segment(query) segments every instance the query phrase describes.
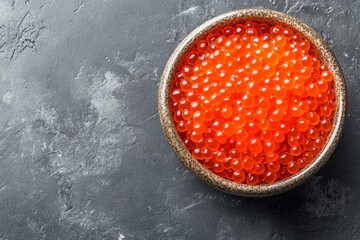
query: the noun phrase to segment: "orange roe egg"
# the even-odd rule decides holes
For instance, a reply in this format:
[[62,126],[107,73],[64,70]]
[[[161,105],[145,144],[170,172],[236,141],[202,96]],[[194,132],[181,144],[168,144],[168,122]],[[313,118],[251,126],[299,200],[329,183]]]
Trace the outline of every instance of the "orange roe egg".
[[297,173],[307,166],[322,149],[332,128],[332,121],[336,107],[333,75],[317,56],[316,52],[309,43],[293,30],[283,26],[249,22],[226,26],[200,39],[179,64],[174,76],[170,92],[170,108],[176,128],[185,146],[198,161],[215,174],[235,182],[251,185],[260,184],[269,184],[286,178]]

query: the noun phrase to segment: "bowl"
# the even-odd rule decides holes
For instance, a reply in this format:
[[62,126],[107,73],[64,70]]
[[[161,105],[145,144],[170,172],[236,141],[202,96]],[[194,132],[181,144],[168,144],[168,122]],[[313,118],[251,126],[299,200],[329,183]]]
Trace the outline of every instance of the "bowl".
[[[164,132],[168,141],[183,164],[192,172],[209,185],[225,192],[240,196],[255,197],[262,197],[281,193],[298,186],[314,174],[326,163],[336,147],[339,141],[344,128],[344,124],[346,108],[346,90],[344,77],[340,66],[330,48],[320,35],[311,28],[299,20],[286,14],[271,10],[261,9],[244,9],[223,14],[207,21],[190,33],[177,47],[169,59],[164,70],[161,80],[159,89],[158,102],[159,115]],[[332,124],[332,129],[327,138],[324,146],[317,156],[314,157],[313,161],[300,171],[286,179],[269,184],[255,185],[240,184],[223,178],[217,175],[204,167],[199,161],[195,159],[184,145],[175,127],[169,103],[170,99],[170,88],[177,65],[182,58],[194,45],[198,39],[215,29],[230,24],[247,22],[248,20],[273,24],[279,23],[292,29],[310,42],[312,48],[316,50],[321,61],[326,64],[334,77],[334,88],[336,95],[335,101],[337,105]]]

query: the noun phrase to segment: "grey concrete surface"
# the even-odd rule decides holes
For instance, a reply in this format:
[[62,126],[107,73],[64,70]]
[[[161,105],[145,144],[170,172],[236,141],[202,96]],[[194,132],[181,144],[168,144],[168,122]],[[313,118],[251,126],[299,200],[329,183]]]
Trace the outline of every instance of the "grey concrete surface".
[[[0,239],[238,239],[328,239],[360,239],[360,83],[359,79],[360,69],[360,2],[341,0],[322,1],[306,0],[291,1],[213,0],[205,1],[149,0],[0,0]],[[210,188],[195,177],[182,166],[164,138],[157,113],[157,93],[160,76],[167,59],[178,43],[194,28],[208,19],[225,12],[250,7],[267,8],[285,12],[300,19],[314,28],[327,40],[337,57],[344,71],[348,88],[349,106],[345,133],[336,151],[326,166],[305,184],[285,194],[263,199],[249,199],[232,196]]]

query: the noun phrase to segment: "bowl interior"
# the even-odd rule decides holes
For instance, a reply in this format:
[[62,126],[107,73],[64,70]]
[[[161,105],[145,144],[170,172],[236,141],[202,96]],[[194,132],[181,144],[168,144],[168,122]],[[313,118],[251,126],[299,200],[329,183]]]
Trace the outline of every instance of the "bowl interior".
[[[166,136],[173,149],[184,164],[194,173],[210,185],[223,191],[242,196],[247,196],[258,197],[271,195],[283,192],[292,188],[300,184],[320,169],[326,162],[334,150],[342,134],[345,116],[346,104],[346,91],[344,78],[340,67],[335,57],[326,42],[312,29],[300,21],[288,15],[278,12],[270,10],[249,9],[232,12],[218,16],[206,22],[197,28],[192,32],[180,43],[171,56],[166,66],[161,80],[159,92],[159,107],[160,119]],[[251,186],[246,184],[239,184],[223,178],[219,176],[202,166],[200,162],[195,159],[184,145],[175,127],[172,117],[172,113],[169,106],[170,98],[169,96],[171,83],[178,64],[182,59],[197,42],[202,37],[227,25],[243,23],[249,20],[256,22],[267,23],[271,25],[279,24],[289,27],[306,39],[310,42],[312,48],[316,50],[321,61],[326,64],[334,76],[334,87],[336,94],[335,100],[337,105],[330,132],[323,148],[310,164],[297,173],[286,179],[269,184]]]

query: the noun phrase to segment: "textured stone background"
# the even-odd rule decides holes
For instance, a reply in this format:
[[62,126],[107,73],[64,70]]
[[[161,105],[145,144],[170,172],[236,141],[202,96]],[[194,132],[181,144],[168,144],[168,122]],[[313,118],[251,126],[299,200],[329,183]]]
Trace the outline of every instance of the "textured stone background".
[[[238,0],[187,1],[145,0],[0,0],[0,239],[256,239],[360,239],[360,146],[360,92],[359,87],[360,61],[360,1],[272,0],[268,1]],[[264,199],[250,199],[231,196],[212,189],[196,178],[183,167],[168,145],[162,132],[157,111],[157,93],[160,76],[167,59],[177,44],[194,28],[208,19],[225,12],[250,7],[268,8],[285,12],[300,19],[314,28],[327,40],[337,57],[344,71],[348,87],[349,108],[345,133],[334,155],[325,167],[305,184],[285,194]]]

